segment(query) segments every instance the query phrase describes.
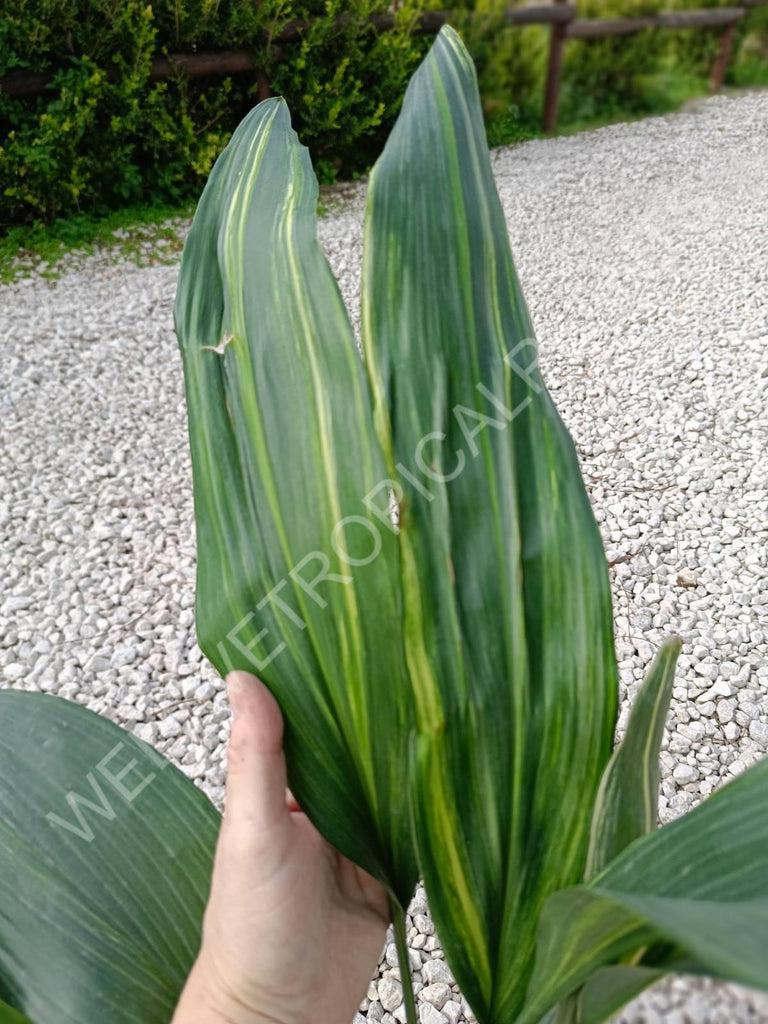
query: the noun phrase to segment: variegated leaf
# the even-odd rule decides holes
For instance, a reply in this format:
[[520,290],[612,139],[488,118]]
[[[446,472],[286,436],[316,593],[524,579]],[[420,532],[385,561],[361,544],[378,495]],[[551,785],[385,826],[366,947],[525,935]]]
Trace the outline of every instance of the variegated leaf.
[[213,171],[198,208],[184,254],[176,306],[176,323],[184,361],[193,465],[198,547],[197,627],[201,648],[222,673],[233,667],[257,673],[275,693],[285,716],[290,786],[305,810],[337,848],[376,875],[402,901],[408,900],[417,877],[408,809],[407,748],[413,714],[403,652],[397,540],[388,510],[389,484],[373,428],[371,404],[363,369],[342,300],[315,233],[316,182],[306,150],[298,144],[282,100],[261,103],[242,123]]
[[592,801],[611,749],[617,689],[606,562],[570,438],[555,410],[537,369],[532,327],[513,266],[505,222],[490,166],[473,64],[455,32],[446,28],[411,81],[399,119],[371,176],[365,233],[363,337],[376,404],[376,423],[393,479],[398,480],[404,528],[400,538],[407,655],[415,692],[417,725],[415,803],[416,836],[430,904],[450,964],[480,1022],[511,1021],[521,1004],[533,956],[535,920],[543,901],[554,889],[577,882],[583,871]]
[[[633,842],[590,883],[555,893],[547,902],[539,924],[535,970],[529,986],[529,998],[518,1024],[534,1024],[553,1004],[583,986],[597,970],[620,959],[641,965],[648,955],[650,967],[681,970],[680,956],[692,958],[694,970],[760,988],[768,988],[768,813],[768,759],[758,763],[680,819]],[[669,958],[658,957],[658,943],[668,943]]]

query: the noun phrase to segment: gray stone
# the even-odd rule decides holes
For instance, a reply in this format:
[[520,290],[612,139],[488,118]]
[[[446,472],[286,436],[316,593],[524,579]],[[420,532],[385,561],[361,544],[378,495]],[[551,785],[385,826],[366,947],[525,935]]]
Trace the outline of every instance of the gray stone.
[[384,1009],[391,1012],[397,1008],[403,1001],[403,992],[401,984],[388,975],[384,975],[378,982],[378,999]]
[[699,774],[696,768],[683,762],[677,765],[673,772],[673,778],[677,781],[683,784],[690,783],[698,779]]
[[159,730],[160,736],[166,739],[179,736],[183,731],[181,723],[174,716],[170,716],[159,723]]
[[433,1005],[439,1010],[441,1010],[452,994],[450,985],[443,982],[438,982],[424,987],[420,994],[421,999]]
[[421,914],[414,914],[413,919],[414,925],[420,934],[427,935],[431,935],[435,933],[434,924],[428,916]]
[[131,644],[126,644],[116,648],[112,656],[111,663],[113,668],[119,668],[134,663],[137,657],[137,649],[135,645]]
[[422,975],[425,985],[432,985],[436,983],[444,983],[450,986],[454,984],[454,978],[447,964],[441,959],[431,959],[422,965]]
[[108,671],[112,668],[112,663],[110,659],[101,655],[95,654],[88,660],[85,666],[86,672],[100,673]]
[[461,1014],[461,1005],[458,1001],[450,1000],[442,1007],[442,1012],[449,1024],[458,1024]]
[[448,1024],[448,1020],[445,1015],[433,1006],[428,1003],[424,1003],[419,1006],[419,1024]]
[[752,740],[764,749],[768,749],[768,724],[757,720],[750,721],[749,730],[749,734]]

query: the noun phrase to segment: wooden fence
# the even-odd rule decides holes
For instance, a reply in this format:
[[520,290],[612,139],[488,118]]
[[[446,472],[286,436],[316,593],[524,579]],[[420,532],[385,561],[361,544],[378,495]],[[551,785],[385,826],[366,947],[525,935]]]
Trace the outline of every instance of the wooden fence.
[[[741,0],[740,6],[670,11],[662,11],[652,16],[602,19],[578,19],[576,5],[568,0],[553,0],[549,3],[510,7],[505,11],[505,21],[512,25],[550,25],[549,53],[543,105],[542,125],[545,132],[552,132],[556,129],[563,51],[568,39],[593,39],[630,35],[649,29],[721,29],[718,52],[710,72],[710,88],[713,93],[721,89],[729,61],[737,25],[751,7],[768,4],[768,0]],[[271,95],[267,80],[248,51],[224,51],[208,53],[178,54],[153,59],[149,80],[156,80],[180,74],[190,77],[251,72],[257,76],[259,99]],[[10,72],[0,80],[0,91],[10,96],[24,97],[42,94],[53,78],[53,72],[20,71]],[[452,10],[423,12],[417,19],[413,31],[422,34],[434,34],[453,18]],[[302,22],[293,22],[272,39],[280,56],[280,45],[300,38],[307,25]],[[390,31],[396,22],[394,14],[385,13],[369,19],[377,31]],[[110,78],[117,78],[119,71],[111,69],[106,72]]]

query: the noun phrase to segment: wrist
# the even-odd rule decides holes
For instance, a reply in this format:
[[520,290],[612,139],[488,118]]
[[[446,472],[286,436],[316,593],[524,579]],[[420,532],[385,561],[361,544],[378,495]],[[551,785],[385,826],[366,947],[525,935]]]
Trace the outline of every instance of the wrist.
[[276,1017],[263,1015],[248,1004],[232,986],[228,985],[213,959],[201,950],[184,987],[171,1024],[283,1024]]

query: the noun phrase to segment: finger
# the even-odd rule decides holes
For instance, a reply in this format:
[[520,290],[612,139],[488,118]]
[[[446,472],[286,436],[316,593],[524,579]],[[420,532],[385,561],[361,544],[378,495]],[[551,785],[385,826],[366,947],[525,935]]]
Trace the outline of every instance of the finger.
[[225,817],[231,821],[246,823],[249,830],[264,831],[290,819],[285,799],[286,785],[286,767],[282,748],[283,722],[279,706],[267,688],[256,677],[244,672],[232,672],[226,678],[228,693],[233,716],[228,754],[228,768]]

